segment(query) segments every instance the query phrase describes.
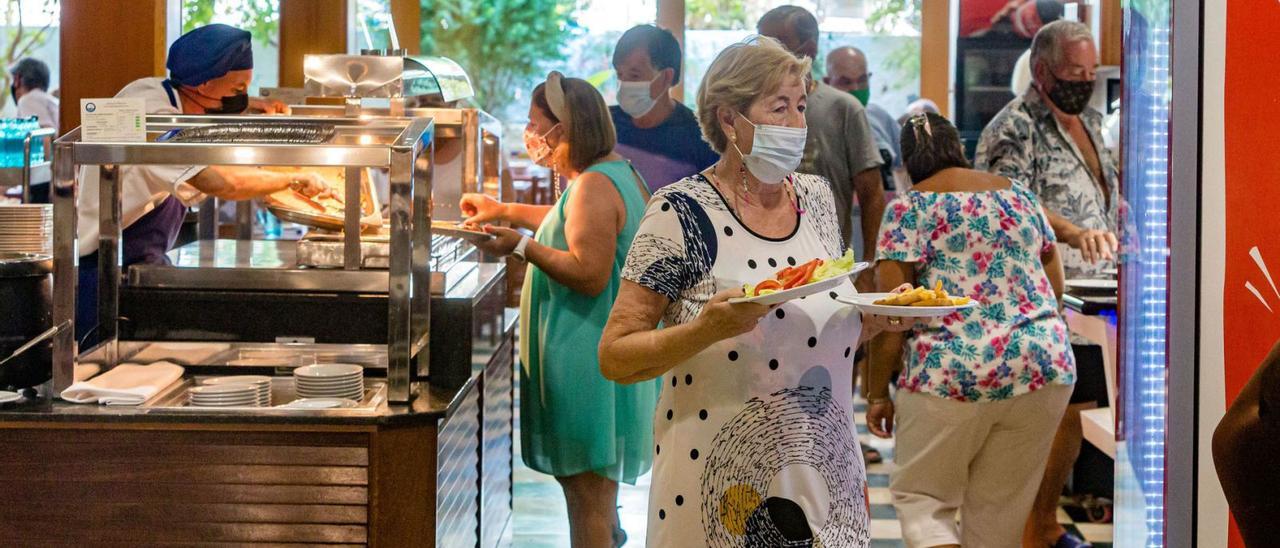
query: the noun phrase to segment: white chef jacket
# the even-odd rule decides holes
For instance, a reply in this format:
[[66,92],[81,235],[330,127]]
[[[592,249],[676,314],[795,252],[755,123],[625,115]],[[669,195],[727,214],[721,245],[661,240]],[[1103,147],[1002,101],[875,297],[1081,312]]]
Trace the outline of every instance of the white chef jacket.
[[29,91],[16,101],[17,117],[24,119],[36,116],[40,127],[57,129],[59,125],[59,100],[43,90],[35,89]]
[[[204,199],[205,195],[186,182],[207,166],[151,165],[121,165],[120,170],[122,205],[122,228],[130,226],[172,194],[188,207]],[[97,251],[99,240],[99,172],[97,166],[84,166],[80,173],[80,186],[77,198],[78,216],[78,243],[80,257]],[[173,103],[164,87],[162,78],[150,77],[136,80],[123,88],[115,97],[122,98],[143,98],[146,102],[146,112],[150,114],[181,114],[181,96],[173,89]]]

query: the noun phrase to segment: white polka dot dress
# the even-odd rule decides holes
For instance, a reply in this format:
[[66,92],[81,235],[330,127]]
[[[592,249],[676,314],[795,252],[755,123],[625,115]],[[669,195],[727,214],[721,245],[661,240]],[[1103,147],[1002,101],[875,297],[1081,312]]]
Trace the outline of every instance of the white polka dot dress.
[[[836,296],[854,294],[852,283],[844,283],[833,291],[787,302],[771,311],[751,333],[717,343],[666,374],[655,418],[654,473],[650,498],[648,542],[650,546],[770,547],[787,546],[859,547],[869,544],[864,468],[853,419],[853,354],[862,324],[856,310],[835,301]],[[797,230],[787,238],[769,239],[753,233],[739,222],[715,188],[702,176],[690,177],[660,190],[651,200],[622,275],[672,300],[663,318],[666,326],[692,321],[715,292],[772,276],[779,268],[841,254],[832,194],[824,178],[800,175],[793,180],[803,213]]]

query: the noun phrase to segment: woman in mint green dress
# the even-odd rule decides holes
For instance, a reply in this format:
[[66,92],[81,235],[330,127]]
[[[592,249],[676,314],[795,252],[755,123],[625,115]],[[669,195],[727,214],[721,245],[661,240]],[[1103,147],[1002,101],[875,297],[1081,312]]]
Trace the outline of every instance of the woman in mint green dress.
[[470,223],[505,221],[518,228],[537,229],[534,239],[508,228],[485,226],[496,238],[481,247],[489,253],[521,257],[529,263],[522,294],[520,405],[522,454],[525,462],[532,469],[556,476],[566,494],[573,547],[615,545],[625,536],[617,523],[616,505],[618,482],[634,483],[652,464],[652,418],[659,391],[657,381],[628,385],[617,384],[602,377],[596,349],[620,284],[620,271],[644,212],[648,196],[644,182],[628,162],[613,151],[616,139],[609,112],[600,94],[588,82],[554,73],[534,90],[524,139],[531,159],[562,174],[567,182],[553,207],[500,203],[483,195],[467,194],[460,204]]

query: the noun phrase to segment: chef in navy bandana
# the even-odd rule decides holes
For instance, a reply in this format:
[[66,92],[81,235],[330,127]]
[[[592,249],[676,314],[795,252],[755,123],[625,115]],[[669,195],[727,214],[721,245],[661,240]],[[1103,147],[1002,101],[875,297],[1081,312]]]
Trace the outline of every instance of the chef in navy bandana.
[[[299,194],[313,198],[323,198],[332,192],[322,175],[312,172],[282,173],[244,166],[164,165],[119,165],[121,241],[119,261],[125,269],[135,264],[167,264],[189,207],[210,197],[226,200],[252,199],[283,192],[286,198]],[[142,100],[147,114],[171,116],[236,115],[250,109],[268,113],[287,112],[285,105],[249,100],[248,91],[253,73],[251,33],[225,25],[215,24],[194,29],[177,39],[169,48],[168,78],[150,77],[137,79],[120,90],[115,97]],[[97,315],[97,275],[101,186],[98,168],[89,166],[81,169],[77,206],[77,237],[80,256],[76,319],[77,338],[88,347],[95,342]]]

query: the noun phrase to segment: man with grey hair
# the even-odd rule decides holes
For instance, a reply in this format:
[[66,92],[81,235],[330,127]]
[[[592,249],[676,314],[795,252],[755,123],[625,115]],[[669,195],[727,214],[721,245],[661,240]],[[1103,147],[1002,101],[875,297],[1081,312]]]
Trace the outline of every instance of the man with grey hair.
[[[977,150],[977,167],[1026,185],[1039,197],[1060,245],[1066,278],[1102,278],[1113,267],[1120,248],[1118,237],[1126,212],[1119,191],[1118,166],[1102,143],[1102,114],[1088,107],[1094,88],[1099,57],[1089,28],[1079,22],[1060,20],[1040,28],[1033,41],[1030,59],[1033,78],[1031,88],[1004,107],[983,131]],[[1101,373],[1099,347],[1077,339],[1073,345],[1078,375],[1075,393],[1061,422],[1024,538],[1024,546],[1088,546],[1056,523],[1056,504],[1082,446],[1080,412],[1106,402],[1105,379],[1100,394],[1091,393]]]
[[[808,130],[804,156],[798,172],[824,176],[831,185],[836,199],[837,216],[844,245],[853,247],[858,258],[873,256],[885,203],[880,167],[882,160],[863,106],[853,96],[814,79],[809,84],[805,114]],[[775,38],[796,56],[813,59],[817,57],[819,32],[817,19],[804,8],[788,5],[775,8],[764,14],[756,25],[759,34]],[[860,291],[874,291],[874,275],[868,269],[855,282]],[[861,210],[860,214],[853,206],[855,195]]]

